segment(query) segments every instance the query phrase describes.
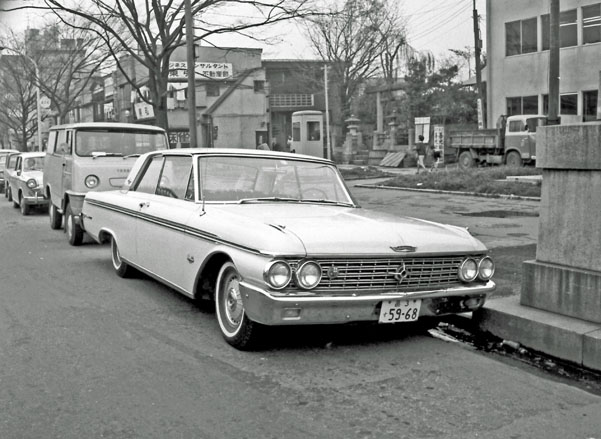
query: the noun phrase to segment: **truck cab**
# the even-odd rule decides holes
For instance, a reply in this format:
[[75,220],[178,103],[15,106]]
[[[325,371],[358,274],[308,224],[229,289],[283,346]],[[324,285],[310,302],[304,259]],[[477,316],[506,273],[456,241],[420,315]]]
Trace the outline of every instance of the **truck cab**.
[[536,158],[536,142],[535,135],[538,127],[546,125],[547,118],[543,115],[517,115],[508,117],[505,124],[504,137],[504,141],[505,163],[509,166],[521,166],[525,163],[535,162]]

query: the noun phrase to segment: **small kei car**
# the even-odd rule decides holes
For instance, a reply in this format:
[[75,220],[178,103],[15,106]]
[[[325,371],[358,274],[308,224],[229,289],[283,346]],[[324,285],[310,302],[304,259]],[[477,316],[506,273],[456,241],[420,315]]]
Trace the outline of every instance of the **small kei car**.
[[14,207],[20,207],[22,215],[28,215],[33,207],[44,207],[48,206],[48,199],[44,196],[43,185],[42,187],[45,152],[30,152],[17,155],[14,170],[8,177],[8,181],[9,199],[12,199]]
[[333,324],[366,321],[388,324],[413,321],[476,310],[495,289],[493,280],[494,264],[485,247],[464,228],[407,217],[400,217],[360,208],[334,164],[329,160],[292,153],[236,149],[180,149],[145,154],[139,157],[121,190],[101,192],[89,191],[84,200],[81,221],[86,232],[97,242],[111,241],[112,265],[119,276],[125,277],[137,269],[189,297],[214,299],[220,329],[226,342],[239,349],[248,349],[258,340],[265,325]]
[[12,153],[18,153],[18,151],[17,150],[7,149],[1,149],[0,152],[0,192],[4,192],[5,194],[5,181],[4,172],[6,168],[6,163],[8,155]]

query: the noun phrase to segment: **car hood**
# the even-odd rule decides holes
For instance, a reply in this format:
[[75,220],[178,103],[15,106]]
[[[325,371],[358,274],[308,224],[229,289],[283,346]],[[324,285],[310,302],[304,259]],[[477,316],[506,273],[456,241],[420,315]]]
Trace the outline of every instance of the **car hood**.
[[[245,244],[268,253],[279,253],[284,249],[297,251],[312,255],[324,255],[342,253],[350,255],[378,255],[462,253],[486,251],[486,246],[470,235],[465,228],[441,224],[409,217],[401,217],[370,210],[313,204],[262,204],[207,206],[207,213],[214,209],[221,211],[220,217],[226,218],[252,232],[244,235]],[[229,221],[224,221],[224,228]]]

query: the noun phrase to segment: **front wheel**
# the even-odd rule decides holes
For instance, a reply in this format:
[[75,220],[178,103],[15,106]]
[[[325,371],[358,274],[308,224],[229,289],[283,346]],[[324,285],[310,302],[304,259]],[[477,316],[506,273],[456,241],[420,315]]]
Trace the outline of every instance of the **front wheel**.
[[9,185],[5,190],[5,194],[8,201],[8,202],[12,202],[12,195],[11,190]]
[[510,167],[519,167],[523,166],[523,162],[521,157],[519,153],[516,151],[511,151],[507,154],[506,159],[506,165]]
[[464,151],[459,155],[458,159],[458,163],[460,168],[464,169],[473,167],[475,164],[474,160],[470,151]]
[[30,206],[24,202],[22,195],[20,198],[20,202],[19,202],[21,214],[24,216],[26,216],[30,214]]
[[71,205],[67,205],[65,216],[65,232],[67,236],[69,244],[73,246],[78,246],[82,244],[83,240],[83,230],[79,224],[75,221],[75,217],[71,209]]
[[256,343],[260,329],[260,325],[249,319],[245,312],[240,285],[240,277],[237,270],[232,262],[227,262],[221,268],[219,272],[216,285],[215,300],[216,313],[221,332],[227,343],[236,348],[242,350],[246,350],[252,348]]
[[57,230],[61,228],[62,222],[62,214],[59,212],[57,207],[53,204],[51,200],[50,201],[49,206],[49,210],[50,228],[54,230]]
[[124,261],[121,258],[118,246],[114,237],[111,237],[111,258],[114,270],[119,277],[125,278],[129,277],[134,269]]

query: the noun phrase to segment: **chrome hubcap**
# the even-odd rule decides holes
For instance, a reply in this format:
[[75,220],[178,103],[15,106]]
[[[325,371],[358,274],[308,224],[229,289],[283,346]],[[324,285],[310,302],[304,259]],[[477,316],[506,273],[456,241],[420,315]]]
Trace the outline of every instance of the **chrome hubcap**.
[[237,279],[231,279],[227,286],[225,301],[225,314],[228,321],[232,326],[238,326],[241,322],[244,313],[244,309],[242,299],[239,288],[239,283]]

